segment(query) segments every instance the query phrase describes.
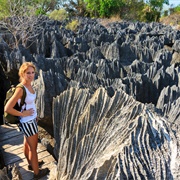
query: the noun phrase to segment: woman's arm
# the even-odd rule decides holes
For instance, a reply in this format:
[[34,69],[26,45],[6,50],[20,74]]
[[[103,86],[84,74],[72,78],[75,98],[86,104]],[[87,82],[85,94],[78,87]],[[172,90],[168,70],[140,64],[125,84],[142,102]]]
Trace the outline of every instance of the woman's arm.
[[26,110],[21,112],[16,110],[17,109],[14,109],[15,104],[17,103],[18,99],[21,99],[23,95],[23,89],[19,87],[17,88],[16,88],[15,92],[11,98],[9,99],[4,108],[4,112],[6,112],[15,116],[29,116],[33,114],[33,109]]

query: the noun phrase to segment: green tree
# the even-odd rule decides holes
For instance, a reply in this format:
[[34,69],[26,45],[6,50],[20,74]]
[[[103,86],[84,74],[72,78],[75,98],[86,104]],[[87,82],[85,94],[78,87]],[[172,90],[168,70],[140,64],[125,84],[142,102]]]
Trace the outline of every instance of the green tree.
[[67,2],[65,1],[63,1],[63,5],[64,9],[68,12],[70,16],[85,16],[86,8],[86,6],[84,0],[77,0],[75,1],[71,0]]
[[174,8],[174,12],[180,13],[180,5],[179,5]]
[[169,0],[148,0],[146,1],[148,5],[153,9],[151,10],[155,10],[160,12],[162,10],[163,6],[163,4],[165,4],[169,5]]
[[6,0],[0,0],[0,18],[9,16],[10,12],[9,14],[8,1]]
[[34,6],[32,7],[36,6],[36,9],[35,14],[37,15],[41,14],[45,14],[50,11],[52,11],[56,8],[58,7],[58,0],[32,0],[30,4],[30,6]]
[[131,20],[135,20],[142,21],[143,11],[145,4],[143,0],[125,0],[122,2],[122,6],[121,6],[119,11],[120,15],[120,16],[122,19]]
[[[38,9],[41,8],[45,10],[45,11],[50,10],[50,7],[54,7],[55,3],[51,6],[47,3],[51,1],[41,0],[31,0],[33,1],[25,0],[0,0],[0,5],[2,12],[1,10],[0,16],[1,20],[0,21],[0,27],[1,33],[6,34],[11,37],[9,42],[6,43],[12,48],[17,48],[21,44],[25,46],[26,47],[31,45],[37,36],[41,33],[43,29],[43,28],[39,25],[45,21],[45,18],[41,17],[38,18],[34,17],[37,12]],[[44,3],[44,5],[42,4],[40,3]]]
[[109,17],[118,13],[116,12],[120,10],[119,9],[123,4],[123,2],[122,1],[114,0],[100,0],[100,7],[99,11],[100,17]]
[[152,21],[157,21],[155,22],[159,21],[161,14],[161,12],[163,8],[163,4],[165,4],[169,5],[169,0],[147,0],[146,2],[149,7],[149,11],[147,12],[146,13],[146,17],[147,21],[151,22]]
[[84,0],[86,4],[86,8],[87,14],[88,14],[92,17],[110,17],[110,16],[118,14],[121,7],[123,7],[125,4],[125,0]]
[[8,17],[9,16],[16,16],[33,15],[45,14],[50,11],[56,9],[54,8],[58,7],[58,0],[30,0],[32,1],[26,0],[0,0],[0,18]]
[[7,18],[2,21],[0,21],[0,30],[3,36],[2,37],[5,35],[7,35],[11,38],[6,39],[5,37],[4,41],[8,44],[10,48],[15,49],[13,48],[18,48],[20,44],[27,48],[31,46],[38,36],[42,33],[43,29],[43,23],[47,20],[42,16],[37,17],[35,16],[15,16],[13,17]]
[[24,3],[26,3],[21,0],[0,0],[0,3],[1,17],[13,16],[22,12]]
[[86,3],[86,10],[90,15],[92,17],[109,17],[119,15],[120,17],[124,19],[124,18],[129,20],[130,18],[131,20],[134,19],[139,20],[141,15],[140,13],[142,10],[145,4],[143,0],[84,0]]
[[85,0],[86,6],[86,13],[90,15],[90,17],[99,17],[100,4],[100,0]]

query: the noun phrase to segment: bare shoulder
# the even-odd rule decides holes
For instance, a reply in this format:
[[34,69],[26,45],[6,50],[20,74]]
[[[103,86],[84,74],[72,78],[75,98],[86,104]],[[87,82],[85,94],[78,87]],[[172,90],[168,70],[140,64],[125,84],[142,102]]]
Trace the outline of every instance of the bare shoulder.
[[16,87],[16,88],[15,92],[13,96],[16,96],[18,99],[22,97],[23,93],[23,89],[20,87]]

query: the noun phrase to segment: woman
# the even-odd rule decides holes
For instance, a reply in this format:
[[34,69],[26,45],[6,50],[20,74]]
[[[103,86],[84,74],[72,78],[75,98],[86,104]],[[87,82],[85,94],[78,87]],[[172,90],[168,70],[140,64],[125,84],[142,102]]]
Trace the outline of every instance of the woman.
[[49,173],[49,169],[47,168],[43,169],[39,169],[39,165],[43,162],[38,162],[37,148],[38,140],[38,130],[36,118],[37,118],[37,113],[35,105],[35,101],[36,95],[35,91],[33,89],[31,84],[34,79],[36,69],[33,63],[29,62],[24,62],[21,66],[19,70],[20,83],[25,87],[26,92],[25,105],[22,106],[21,112],[16,110],[13,108],[17,102],[20,104],[21,97],[23,96],[23,90],[21,87],[17,87],[15,91],[15,92],[11,98],[7,103],[4,109],[4,111],[10,114],[21,117],[20,118],[20,124],[19,126],[21,131],[23,131],[24,135],[24,153],[29,165],[28,166],[29,169],[34,171],[34,179],[37,179],[42,177]]

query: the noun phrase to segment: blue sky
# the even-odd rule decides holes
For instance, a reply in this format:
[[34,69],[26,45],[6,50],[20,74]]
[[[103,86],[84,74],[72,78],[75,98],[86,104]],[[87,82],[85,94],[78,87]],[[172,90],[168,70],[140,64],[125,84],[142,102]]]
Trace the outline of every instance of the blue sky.
[[169,6],[165,5],[164,6],[163,10],[167,10],[172,6],[170,5],[174,5],[171,7],[175,7],[179,5],[180,5],[180,0],[169,0]]
[[175,7],[176,6],[180,4],[180,0],[169,0],[169,4],[171,5],[172,3]]

